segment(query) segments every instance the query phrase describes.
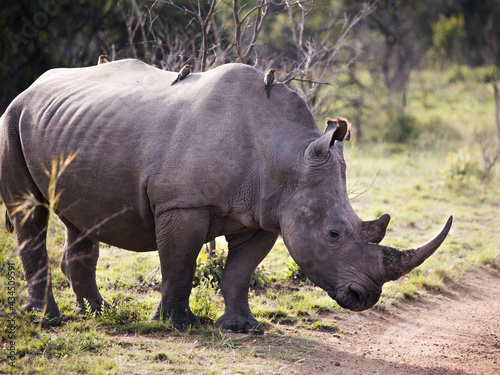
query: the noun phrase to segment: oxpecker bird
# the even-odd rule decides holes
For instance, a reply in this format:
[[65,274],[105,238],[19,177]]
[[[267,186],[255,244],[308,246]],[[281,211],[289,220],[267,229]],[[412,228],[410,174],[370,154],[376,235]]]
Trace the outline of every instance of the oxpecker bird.
[[275,81],[275,71],[276,73],[277,69],[270,69],[265,76],[264,80],[266,93],[269,100],[270,96],[271,88],[272,87]]
[[192,70],[192,65],[184,65],[177,77],[172,83],[171,85],[173,85],[179,81],[183,80],[184,79],[190,75]]
[[106,58],[109,56],[107,55],[100,55],[98,59],[98,65],[103,64],[109,62]]

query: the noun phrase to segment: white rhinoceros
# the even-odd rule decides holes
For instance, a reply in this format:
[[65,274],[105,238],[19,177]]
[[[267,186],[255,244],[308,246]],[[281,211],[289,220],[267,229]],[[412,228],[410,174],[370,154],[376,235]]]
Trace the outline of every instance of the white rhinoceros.
[[308,276],[342,306],[357,311],[369,308],[377,302],[384,282],[398,278],[420,264],[438,248],[449,232],[451,217],[438,235],[420,248],[405,251],[378,245],[384,236],[390,218],[387,214],[374,221],[362,221],[352,209],[347,196],[343,142],[351,132],[345,120],[330,121],[324,134],[318,128],[311,113],[299,95],[282,84],[275,84],[270,99],[266,97],[263,74],[254,68],[239,64],[228,64],[200,74],[194,74],[171,86],[178,73],[162,71],[136,60],[124,60],[91,67],[49,70],[11,103],[0,121],[0,192],[15,230],[29,293],[28,309],[42,309],[46,300],[48,315],[59,316],[59,310],[47,281],[48,261],[45,240],[48,210],[40,204],[28,218],[24,212],[14,213],[14,207],[24,193],[41,202],[48,201],[49,178],[45,171],[52,161],[77,152],[76,156],[56,183],[61,194],[55,211],[67,228],[67,238],[61,265],[75,293],[78,307],[83,310],[85,298],[96,311],[105,303],[96,286],[95,274],[100,242],[135,251],[158,250],[162,275],[161,299],[153,318],[170,317],[178,327],[198,321],[188,306],[197,256],[203,244],[222,234],[227,237],[229,252],[223,276],[222,293],[227,308],[216,324],[234,331],[264,331],[248,307],[248,291],[252,273],[269,252],[280,232],[292,257]]

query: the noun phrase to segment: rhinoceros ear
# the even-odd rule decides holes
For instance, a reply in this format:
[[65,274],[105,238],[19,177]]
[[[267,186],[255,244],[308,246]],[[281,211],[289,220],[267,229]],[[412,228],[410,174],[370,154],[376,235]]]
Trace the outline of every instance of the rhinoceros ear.
[[334,132],[334,140],[341,142],[344,141],[351,141],[351,126],[350,122],[346,119],[341,117],[334,120],[327,118],[326,123],[327,124],[324,132],[325,134],[332,129]]
[[335,120],[327,119],[327,125],[325,129],[324,135],[312,142],[308,147],[305,154],[315,159],[322,159],[329,153],[329,149],[333,146],[335,142],[342,142],[346,140],[350,140],[351,128],[350,124],[345,118],[338,118]]

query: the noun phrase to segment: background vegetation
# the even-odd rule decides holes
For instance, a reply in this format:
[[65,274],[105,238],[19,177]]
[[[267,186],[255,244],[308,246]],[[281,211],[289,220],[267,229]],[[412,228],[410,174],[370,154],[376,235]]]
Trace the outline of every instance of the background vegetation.
[[[349,196],[358,215],[368,220],[387,212],[393,217],[384,244],[405,247],[417,246],[436,233],[450,213],[456,218],[451,233],[439,252],[403,279],[387,284],[377,309],[393,309],[402,300],[430,293],[441,293],[459,284],[464,273],[475,267],[500,268],[500,218],[500,179],[497,160],[500,153],[497,86],[495,82],[499,61],[500,7],[495,0],[379,1],[371,5],[355,0],[283,2],[249,1],[218,2],[162,1],[101,1],[23,0],[2,6],[0,21],[0,114],[12,99],[49,68],[95,65],[99,54],[107,53],[113,59],[135,57],[162,69],[177,70],[184,63],[191,60],[199,72],[224,63],[237,61],[251,64],[264,71],[272,66],[279,69],[279,80],[286,81],[306,99],[320,125],[326,116],[347,116],[356,128],[354,141],[346,145]],[[251,292],[251,309],[268,330],[263,337],[229,334],[213,327],[214,320],[222,314],[223,302],[217,290],[227,249],[222,238],[210,259],[204,250],[200,255],[191,304],[203,324],[181,333],[165,323],[148,322],[159,297],[160,277],[156,253],[136,254],[103,245],[97,272],[99,286],[104,297],[114,306],[99,316],[80,316],[73,312],[73,294],[58,265],[64,241],[64,227],[54,218],[49,229],[49,251],[52,262],[54,293],[64,318],[60,324],[38,323],[41,315],[17,313],[27,294],[13,236],[0,229],[0,305],[9,307],[9,261],[15,269],[15,315],[6,308],[0,308],[0,373],[180,373],[289,373],[294,361],[314,357],[315,350],[321,343],[314,332],[344,335],[337,325],[343,310],[322,291],[314,287],[291,260],[281,239],[256,272]],[[8,365],[9,321],[14,316],[16,355],[14,366]]]

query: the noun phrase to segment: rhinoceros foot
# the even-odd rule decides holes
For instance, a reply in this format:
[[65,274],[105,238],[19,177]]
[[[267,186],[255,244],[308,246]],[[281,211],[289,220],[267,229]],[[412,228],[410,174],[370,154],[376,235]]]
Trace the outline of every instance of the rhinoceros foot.
[[262,324],[257,321],[252,314],[246,315],[241,315],[224,313],[216,322],[215,325],[224,329],[227,330],[240,333],[263,334],[265,330]]
[[165,321],[170,320],[171,324],[175,327],[181,329],[199,325],[199,322],[197,318],[191,311],[189,308],[178,308],[170,309],[164,308],[162,309],[160,304],[156,310],[154,314],[151,318],[150,321],[159,320],[163,320]]
[[103,309],[109,309],[113,307],[101,297],[97,298],[86,298],[82,301],[77,301],[76,303],[75,310],[81,314],[92,313],[96,313],[98,314],[102,312]]
[[46,310],[45,307],[45,302],[42,300],[31,299],[28,303],[23,306],[21,310],[28,312],[42,312],[45,310],[45,316],[50,319],[60,319],[60,312],[58,306],[53,298],[49,298],[49,302],[48,300]]

